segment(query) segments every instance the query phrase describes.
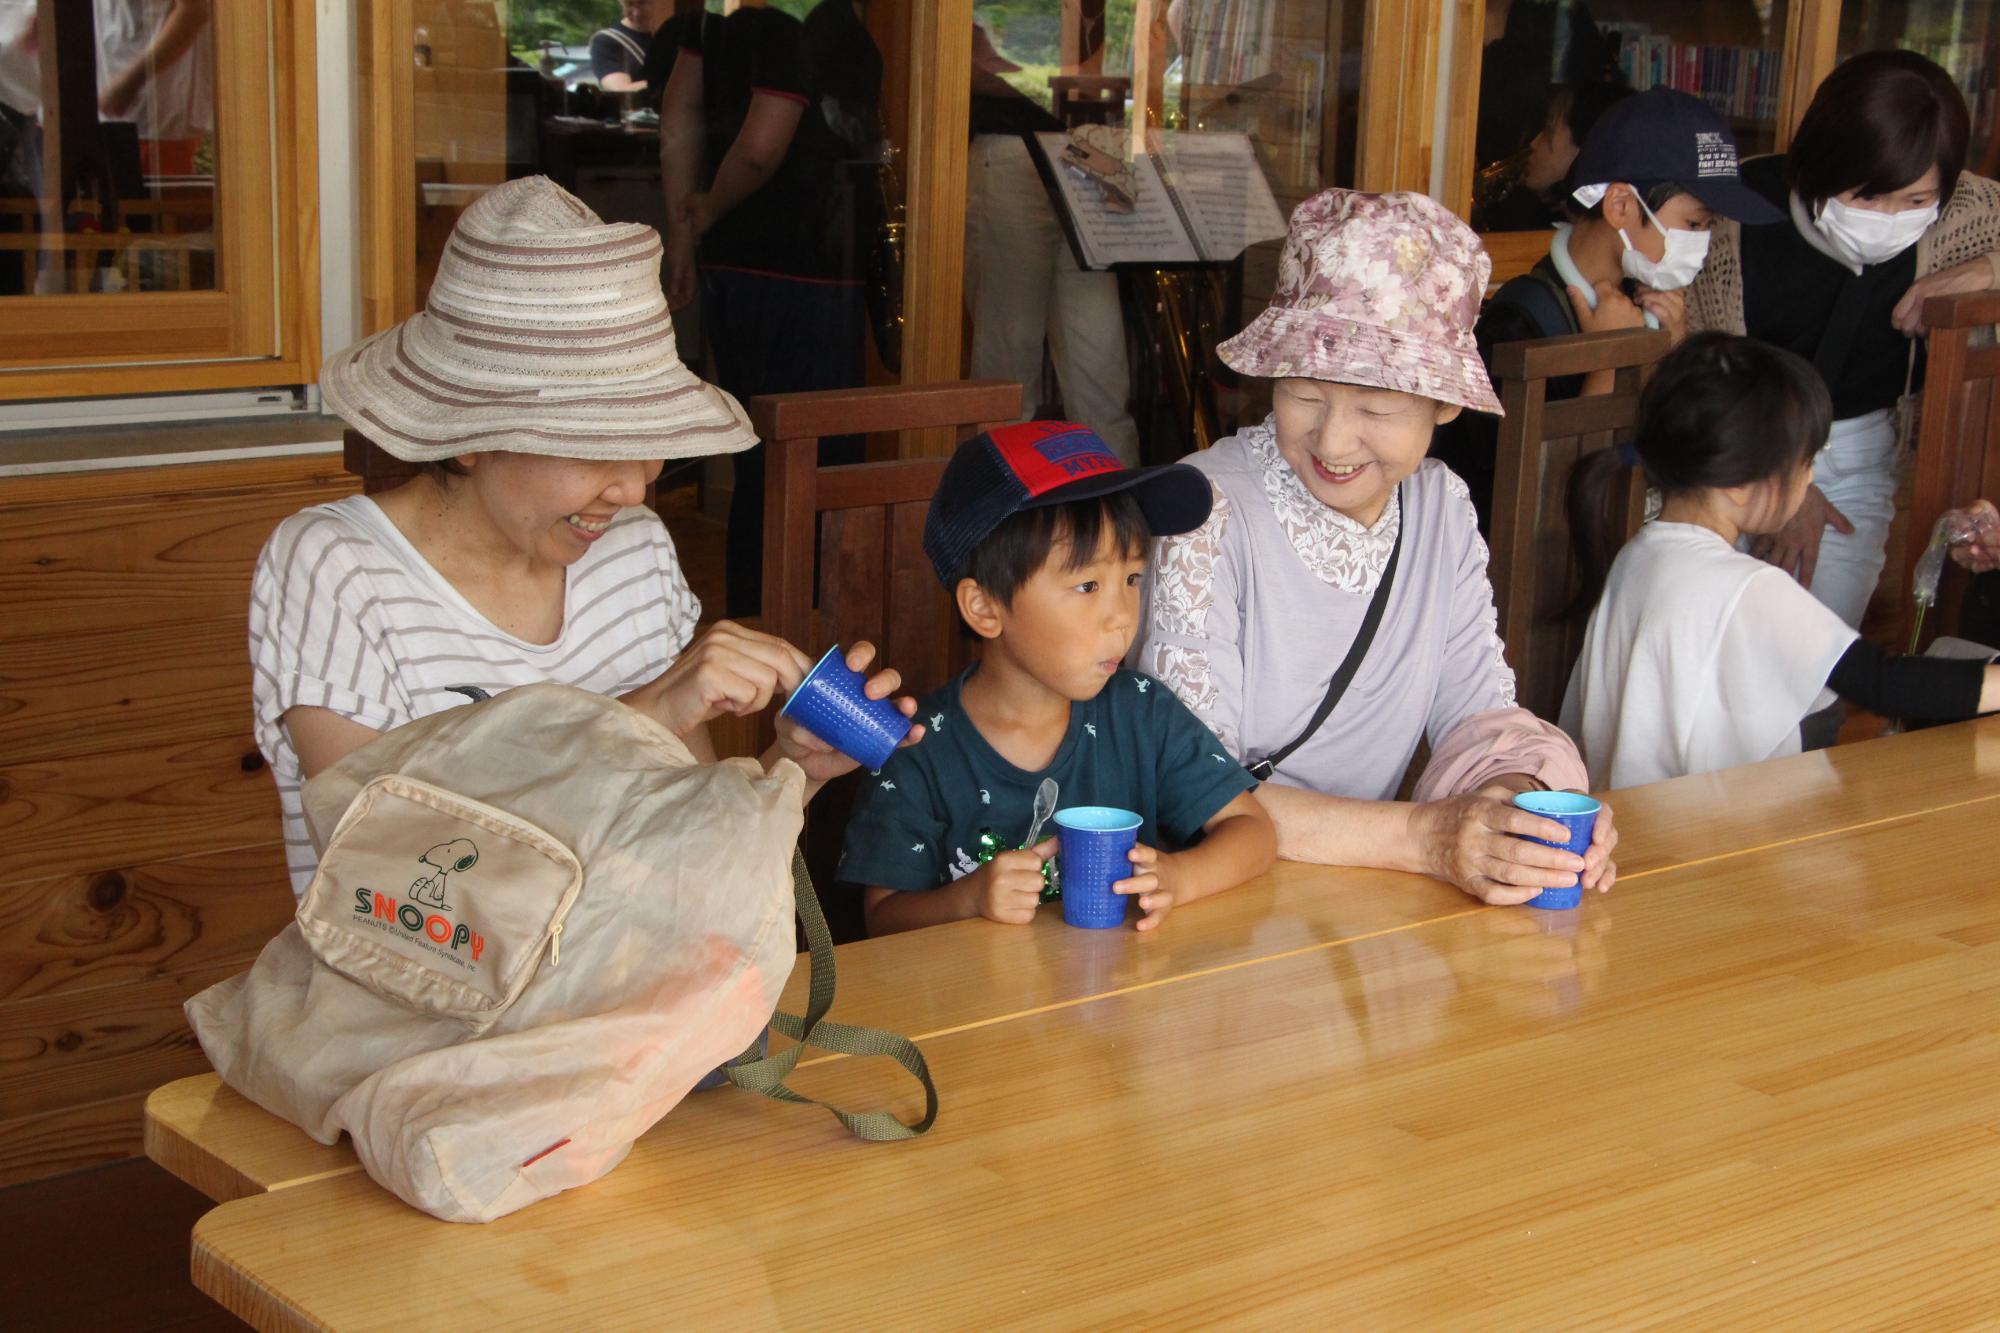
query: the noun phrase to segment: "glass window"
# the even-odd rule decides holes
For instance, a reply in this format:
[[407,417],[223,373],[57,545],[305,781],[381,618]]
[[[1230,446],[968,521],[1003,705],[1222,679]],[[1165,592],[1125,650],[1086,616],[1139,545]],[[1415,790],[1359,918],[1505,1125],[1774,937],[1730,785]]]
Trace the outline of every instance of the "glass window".
[[1972,131],[1965,167],[1990,178],[2000,174],[2000,47],[2000,0],[1850,0],[1841,7],[1838,53],[1841,58],[1870,49],[1895,48],[1917,51],[1946,68],[1965,95],[1971,113]]
[[1596,116],[1622,93],[1664,86],[1698,95],[1729,120],[1744,157],[1775,150],[1781,85],[1781,54],[1787,19],[1787,0],[1487,0],[1480,76],[1471,221],[1481,232],[1534,230],[1558,219],[1554,194]]
[[0,0],[0,296],[212,291],[218,288],[218,187],[214,43],[207,0],[92,0],[89,4],[38,4],[33,0]]
[[1171,459],[1232,431],[1248,409],[1213,347],[1263,307],[1273,285],[1285,219],[1293,206],[1325,186],[1354,183],[1363,19],[1362,0],[977,0],[974,11],[965,285],[971,376],[1021,381],[1024,415],[1060,414],[1089,424],[1128,459]]

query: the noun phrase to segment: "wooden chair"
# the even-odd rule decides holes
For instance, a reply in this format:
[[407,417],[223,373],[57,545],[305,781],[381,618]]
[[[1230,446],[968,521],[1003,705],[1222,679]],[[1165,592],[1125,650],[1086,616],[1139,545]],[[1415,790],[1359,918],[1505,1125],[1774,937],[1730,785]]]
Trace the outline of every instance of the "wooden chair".
[[[767,451],[762,627],[816,656],[828,646],[866,640],[877,646],[878,660],[901,671],[906,691],[919,696],[944,684],[969,660],[970,643],[957,631],[957,615],[921,547],[926,512],[948,459],[934,456],[820,468],[816,456],[821,437],[950,428],[960,440],[1019,414],[1022,388],[1010,381],[980,381],[922,386],[891,386],[764,396],[749,403],[753,424]],[[855,791],[852,779],[819,793],[809,811],[805,846],[836,940],[859,938],[863,931],[858,895],[832,892],[832,874]]]
[[[1922,313],[1929,328],[1926,379],[1922,397],[1914,484],[1901,562],[1891,559],[1888,577],[1899,580],[1893,592],[1897,605],[1907,606],[1915,568],[1940,513],[1983,497],[2000,502],[2000,346],[1983,331],[2000,324],[2000,291],[1930,297]],[[1940,589],[1938,608],[1925,622],[1925,641],[1955,629],[1965,585],[1964,573],[1948,562],[1946,578]]]
[[[1557,720],[1571,667],[1581,646],[1583,625],[1559,620],[1578,588],[1563,497],[1571,469],[1579,459],[1632,437],[1639,394],[1652,365],[1669,349],[1669,336],[1663,331],[1631,330],[1508,343],[1493,349],[1493,373],[1505,413],[1498,432],[1490,566],[1500,633],[1516,675],[1519,703],[1547,720]],[[1608,395],[1548,401],[1548,381],[1600,370],[1616,371],[1616,386]],[[1643,519],[1644,485],[1636,469],[1620,507],[1628,538]]]

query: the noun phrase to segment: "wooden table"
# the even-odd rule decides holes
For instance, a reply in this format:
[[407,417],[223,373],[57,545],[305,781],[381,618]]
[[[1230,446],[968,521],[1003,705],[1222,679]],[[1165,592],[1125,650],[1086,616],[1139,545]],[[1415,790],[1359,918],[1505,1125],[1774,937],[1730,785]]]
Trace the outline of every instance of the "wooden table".
[[[606,1180],[480,1229],[439,1224],[403,1206],[328,1150],[198,1079],[164,1088],[149,1109],[149,1152],[223,1198],[195,1230],[196,1283],[263,1327],[862,1322],[1093,1324],[1335,1315],[1345,1322],[1553,1323],[1903,1317],[1934,1324],[2000,1317],[2000,1073],[2000,906],[1992,853],[2000,818],[2000,721],[1918,734],[1620,794],[1626,870],[1618,890],[1569,915],[1486,908],[1417,878],[1293,868],[1177,915],[1158,939],[970,924],[843,948],[840,1014],[921,1032],[945,1101],[938,1129],[914,1145],[861,1145],[815,1114],[727,1093],[690,1098]],[[888,1071],[837,1059],[800,1076],[806,1090],[911,1110],[913,1094]],[[434,1284],[388,1282],[357,1254],[419,1254]]]

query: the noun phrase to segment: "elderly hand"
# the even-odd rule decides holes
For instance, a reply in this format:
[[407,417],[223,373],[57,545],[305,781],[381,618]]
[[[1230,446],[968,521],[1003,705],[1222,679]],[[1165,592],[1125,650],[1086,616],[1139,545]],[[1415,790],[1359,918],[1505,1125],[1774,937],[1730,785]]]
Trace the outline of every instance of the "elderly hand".
[[1610,821],[1600,816],[1599,825],[1609,842],[1595,861],[1513,835],[1525,835],[1560,842],[1568,835],[1563,825],[1512,806],[1510,789],[1491,787],[1411,808],[1412,829],[1430,873],[1493,905],[1511,905],[1526,902],[1544,889],[1569,887],[1585,874],[1587,886],[1607,890],[1615,873],[1609,858],[1616,836],[1608,827]]
[[684,226],[676,225],[669,228],[665,243],[667,271],[665,283],[665,295],[671,311],[678,312],[692,303],[697,293],[694,240]]
[[1758,537],[1752,544],[1751,553],[1793,576],[1802,587],[1810,589],[1825,528],[1831,526],[1850,536],[1855,530],[1851,521],[1827,500],[1819,488],[1814,485],[1809,487],[1796,513],[1785,525],[1775,532]]
[[[857,763],[790,719],[780,717],[776,722],[776,752],[796,763],[814,783],[823,783],[858,768]],[[864,694],[871,699],[887,699],[901,686],[900,674],[892,668],[868,678],[864,684]],[[865,672],[874,659],[876,649],[867,641],[858,641],[848,649],[845,659],[850,671]],[[918,743],[926,729],[919,723],[912,727],[900,745],[905,747]],[[895,706],[906,716],[914,716],[917,702],[908,696],[895,700]]]
[[1909,338],[1922,337],[1928,332],[1922,316],[1923,303],[1932,296],[1984,291],[1994,286],[1994,268],[1988,259],[1980,258],[1917,279],[1895,306],[1891,315],[1892,324]]

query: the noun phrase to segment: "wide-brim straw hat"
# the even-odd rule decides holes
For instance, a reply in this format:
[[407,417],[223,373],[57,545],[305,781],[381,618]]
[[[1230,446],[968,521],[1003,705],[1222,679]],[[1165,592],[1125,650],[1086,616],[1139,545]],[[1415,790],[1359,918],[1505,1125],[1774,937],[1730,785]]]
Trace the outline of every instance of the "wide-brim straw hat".
[[1373,194],[1332,188],[1304,201],[1293,211],[1270,305],[1241,333],[1219,344],[1220,359],[1241,374],[1269,378],[1302,377],[1399,391],[1498,415],[1502,410],[1474,340],[1474,329],[1492,261],[1471,228],[1436,201],[1416,193]]
[[392,455],[411,462],[435,461],[473,452],[504,451],[599,460],[668,460],[739,451],[757,443],[746,414],[733,397],[700,379],[681,362],[659,278],[662,244],[655,229],[638,223],[604,223],[588,206],[543,176],[498,185],[469,206],[450,235],[423,312],[333,355],[321,372],[321,393],[332,410]]

